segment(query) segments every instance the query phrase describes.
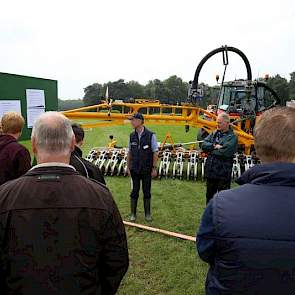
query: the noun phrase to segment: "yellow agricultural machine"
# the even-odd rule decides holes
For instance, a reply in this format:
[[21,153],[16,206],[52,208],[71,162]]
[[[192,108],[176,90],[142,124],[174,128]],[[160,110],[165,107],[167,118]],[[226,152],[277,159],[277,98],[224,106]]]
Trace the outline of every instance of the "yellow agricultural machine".
[[[121,125],[127,123],[130,115],[137,112],[144,114],[146,122],[157,125],[164,125],[192,127],[199,128],[203,135],[212,132],[216,127],[216,115],[221,112],[226,112],[230,115],[233,129],[238,137],[239,151],[234,160],[233,177],[238,177],[242,172],[255,164],[258,160],[250,154],[254,150],[253,129],[257,119],[262,112],[279,104],[280,100],[275,92],[262,81],[252,81],[252,74],[250,64],[246,56],[239,50],[233,47],[224,46],[214,50],[205,56],[197,67],[194,79],[190,84],[187,103],[180,105],[173,105],[161,104],[160,101],[141,99],[132,103],[126,102],[118,102],[107,99],[104,103],[63,112],[69,119],[92,119],[82,125],[87,128],[103,127],[113,125]],[[170,176],[179,178],[196,179],[204,174],[204,166],[207,156],[200,150],[195,149],[191,150],[184,148],[185,144],[175,145],[173,142],[169,144],[162,144],[160,151],[159,177],[166,177]],[[198,102],[201,98],[198,81],[201,70],[208,59],[218,53],[222,53],[225,68],[220,87],[218,102],[216,109],[204,110],[198,106]],[[87,159],[103,170],[105,174],[116,175],[127,175],[127,149],[120,149],[94,148],[89,152]],[[225,82],[225,75],[228,64],[228,55],[230,51],[239,55],[244,61],[247,72],[247,79]]]

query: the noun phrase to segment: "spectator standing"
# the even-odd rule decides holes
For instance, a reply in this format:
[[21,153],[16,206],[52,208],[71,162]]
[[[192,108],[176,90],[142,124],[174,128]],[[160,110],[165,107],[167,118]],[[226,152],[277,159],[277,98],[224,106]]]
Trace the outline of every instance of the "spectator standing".
[[22,145],[17,142],[21,135],[23,127],[25,122],[23,117],[19,114],[15,112],[8,112],[4,114],[1,120],[2,133],[0,133],[0,185],[6,182],[17,178],[25,174],[31,167],[31,159],[29,151]]
[[84,143],[84,140],[85,134],[84,130],[80,124],[75,123],[71,125],[75,136],[75,145],[74,149],[71,154],[70,163],[80,174],[88,178],[90,178],[99,182],[103,184],[106,184],[103,176],[99,168],[93,164],[83,158],[83,154],[81,148]]
[[120,214],[110,192],[105,186],[79,175],[69,163],[71,152],[75,146],[75,141],[70,121],[60,113],[49,112],[40,116],[35,123],[32,134],[32,145],[38,164],[25,175],[0,187],[0,264],[0,286],[1,294],[43,295],[63,294],[80,295],[87,294],[108,295],[115,294],[128,267],[128,254],[125,230]]
[[293,295],[295,288],[294,272],[295,266],[295,225],[292,221],[295,215],[295,133],[294,129],[295,115],[295,109],[287,107],[272,109],[263,113],[255,128],[254,134],[256,151],[262,163],[246,171],[237,182],[242,186],[234,189],[218,192],[208,205],[203,216],[197,238],[197,247],[200,257],[210,265],[206,285],[206,295],[214,295],[237,294],[246,295],[275,295],[279,294]]
[[217,118],[217,130],[213,132],[206,137],[202,146],[203,151],[208,152],[208,156],[205,165],[205,176],[207,183],[206,201],[208,205],[208,203],[218,191],[229,189],[231,185],[231,179],[233,163],[233,159],[234,155],[237,150],[237,138],[230,126],[230,118],[228,114],[222,112]]

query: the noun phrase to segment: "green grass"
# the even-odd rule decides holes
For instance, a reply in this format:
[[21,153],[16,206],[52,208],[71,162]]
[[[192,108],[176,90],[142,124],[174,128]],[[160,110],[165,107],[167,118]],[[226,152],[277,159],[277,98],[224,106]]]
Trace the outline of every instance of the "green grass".
[[[188,241],[183,241],[168,237],[155,233],[145,232],[137,229],[127,228],[128,240],[131,261],[129,271],[122,284],[119,294],[204,294],[203,288],[207,267],[196,255],[195,243]],[[199,221],[205,206],[204,199],[204,185],[200,182],[195,183],[177,180],[154,180],[152,188],[152,199],[153,221],[150,225],[156,227],[195,236]],[[129,204],[130,182],[128,178],[122,178],[107,177],[107,183],[111,190],[122,214],[123,219],[128,219],[129,215]],[[138,223],[145,224],[143,206],[141,196],[138,206]]]
[[[158,234],[127,227],[128,242],[130,258],[130,267],[120,287],[119,294],[133,295],[144,294],[150,295],[169,294],[204,294],[204,285],[207,267],[196,255],[195,243],[188,241],[184,241]],[[205,185],[201,182],[192,182],[168,179],[152,181],[152,205],[153,221],[150,225],[159,228],[194,236],[198,228],[201,216],[205,206]],[[93,147],[106,146],[108,142],[108,137],[111,133],[116,137],[118,146],[126,146],[131,128],[126,126],[114,126],[87,130],[83,149],[85,154]],[[129,212],[130,179],[126,177],[106,177],[107,184],[111,191],[122,215],[123,219],[128,220]],[[191,129],[189,133],[184,133],[184,127],[158,126],[146,126],[156,133],[158,141],[162,141],[167,131],[170,132],[175,142],[187,142],[196,139],[196,129]],[[146,224],[144,217],[142,199],[141,195],[138,207],[138,223]],[[30,148],[29,141],[23,143]]]
[[[109,135],[113,135],[117,140],[117,146],[127,146],[129,138],[129,135],[132,129],[129,125],[123,125],[121,126],[115,126],[105,127],[93,129],[86,129],[86,135],[85,144],[83,149],[87,152],[93,147],[102,146],[106,146],[109,140]],[[147,124],[146,126],[155,133],[158,141],[163,141],[167,132],[170,132],[175,143],[184,142],[189,142],[195,140],[197,131],[193,128],[187,133],[185,132],[184,127],[180,126],[167,126],[149,125]]]

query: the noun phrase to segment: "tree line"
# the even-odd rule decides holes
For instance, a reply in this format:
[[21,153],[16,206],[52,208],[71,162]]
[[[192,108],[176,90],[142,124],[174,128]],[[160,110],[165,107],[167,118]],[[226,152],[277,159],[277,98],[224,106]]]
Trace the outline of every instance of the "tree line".
[[131,81],[125,82],[124,78],[116,81],[103,84],[95,83],[86,87],[84,90],[84,96],[83,100],[85,105],[91,105],[97,103],[98,99],[104,99],[106,92],[107,86],[109,91],[109,97],[116,99],[120,99],[124,100],[141,98],[154,99],[169,99],[173,100],[178,99],[180,100],[187,97],[188,83],[184,81],[180,78],[174,75],[162,81],[158,79],[151,80],[145,86],[136,81]]
[[[97,104],[105,99],[106,90],[108,86],[109,97],[115,99],[120,99],[126,101],[138,98],[155,99],[159,100],[163,103],[173,104],[183,102],[187,99],[188,86],[188,82],[184,81],[179,77],[175,75],[173,75],[164,80],[156,79],[150,80],[147,84],[143,85],[136,81],[126,81],[122,79],[115,81],[102,84],[98,83],[94,83],[84,88],[84,96],[82,100],[59,100],[59,109],[64,110]],[[288,80],[278,74],[269,78],[267,84],[277,92],[279,96],[284,102],[295,98],[295,71],[290,74],[290,79]],[[202,107],[205,107],[209,104],[216,104],[218,95],[219,87],[215,86],[210,86],[201,82],[204,97],[200,102]]]

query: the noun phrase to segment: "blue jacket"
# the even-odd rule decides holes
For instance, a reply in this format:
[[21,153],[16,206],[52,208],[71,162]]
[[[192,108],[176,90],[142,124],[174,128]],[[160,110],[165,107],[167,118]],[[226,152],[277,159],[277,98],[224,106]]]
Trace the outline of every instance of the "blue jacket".
[[[208,152],[208,156],[205,165],[205,178],[222,179],[231,179],[232,168],[233,164],[233,157],[237,149],[237,137],[231,128],[225,134],[217,130],[213,132],[206,137],[202,146],[203,151]],[[223,146],[221,149],[214,149],[214,144],[219,144]]]
[[131,170],[137,173],[150,173],[152,169],[153,163],[153,157],[152,140],[153,132],[149,131],[148,129],[144,127],[144,131],[139,139],[138,132],[134,131],[130,134],[130,141],[131,163]]
[[281,163],[272,164],[258,165],[244,173],[238,181],[242,186],[235,189],[219,192],[210,202],[205,210],[197,237],[197,247],[200,257],[210,265],[206,283],[206,295],[220,294],[267,295],[275,294],[290,295],[295,295],[295,164]]

